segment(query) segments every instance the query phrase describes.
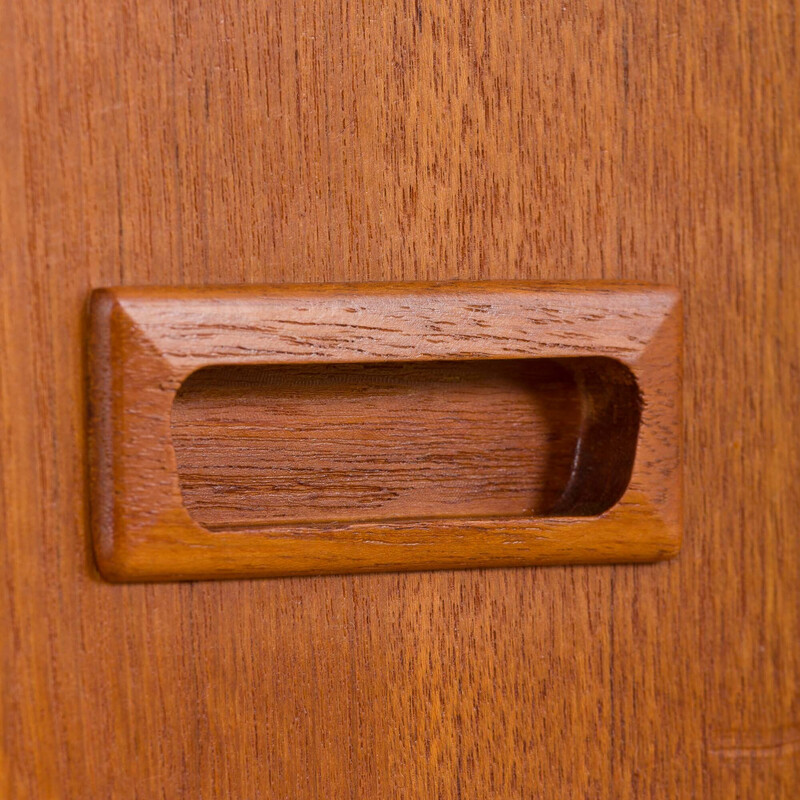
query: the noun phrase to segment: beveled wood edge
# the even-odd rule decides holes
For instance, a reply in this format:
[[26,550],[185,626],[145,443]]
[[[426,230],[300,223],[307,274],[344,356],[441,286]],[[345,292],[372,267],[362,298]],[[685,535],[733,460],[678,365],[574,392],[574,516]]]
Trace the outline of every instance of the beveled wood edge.
[[[93,535],[98,566],[104,577],[115,581],[229,578],[476,567],[657,561],[676,555],[681,545],[680,388],[682,318],[678,290],[639,284],[484,283],[288,285],[210,289],[96,289],[90,300],[90,431]],[[162,357],[125,300],[147,303],[152,296],[180,304],[188,298],[296,298],[298,289],[312,297],[332,293],[384,295],[407,290],[453,293],[513,290],[528,293],[567,291],[579,294],[611,294],[618,291],[657,293],[667,298],[662,323],[640,353],[625,362],[645,388],[656,369],[674,404],[671,412],[676,424],[674,446],[663,453],[669,481],[654,498],[642,491],[638,452],[629,489],[612,509],[597,517],[437,519],[371,523],[288,525],[211,532],[193,521],[183,506],[175,467],[174,490],[161,508],[151,508],[137,523],[137,514],[144,512],[133,503],[119,440],[125,399],[115,380],[144,350],[151,366],[159,365],[166,436],[165,451],[175,456],[169,437],[171,404],[182,381],[203,364],[185,363],[177,371],[174,362]],[[658,339],[666,339],[666,348],[673,356],[664,363],[648,364],[647,352]],[[128,375],[124,394],[134,395],[148,387],[130,384]],[[303,358],[288,363],[322,363],[326,358]],[[442,535],[453,537],[450,549],[442,551]],[[647,442],[648,430],[643,425],[639,440]],[[661,411],[650,403],[648,412]]]

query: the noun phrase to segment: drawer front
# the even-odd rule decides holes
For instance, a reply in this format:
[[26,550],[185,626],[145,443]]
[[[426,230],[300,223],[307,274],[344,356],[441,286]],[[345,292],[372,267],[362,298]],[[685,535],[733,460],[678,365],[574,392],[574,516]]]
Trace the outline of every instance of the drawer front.
[[[788,5],[717,0],[685,6],[668,3],[367,2],[215,0],[205,3],[18,0],[0,6],[0,300],[0,796],[11,798],[261,798],[796,797],[800,792],[800,561],[798,472],[800,336],[800,90],[797,32]],[[676,558],[656,564],[582,565],[120,585],[105,581],[95,565],[89,521],[87,300],[95,287],[451,281],[634,281],[678,286],[683,300],[683,548]]]

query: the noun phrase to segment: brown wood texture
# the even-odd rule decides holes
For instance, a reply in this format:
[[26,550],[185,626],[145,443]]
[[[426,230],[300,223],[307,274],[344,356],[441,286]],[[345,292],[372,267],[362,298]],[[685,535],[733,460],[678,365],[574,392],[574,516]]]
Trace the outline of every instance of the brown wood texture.
[[[681,307],[676,290],[637,284],[502,282],[415,283],[285,285],[221,289],[101,288],[92,296],[89,341],[92,528],[98,565],[104,576],[117,581],[324,574],[460,567],[651,561],[675,555],[681,539]],[[430,519],[420,509],[404,518],[377,519],[353,506],[345,519],[288,523],[268,517],[210,529],[192,515],[183,502],[178,461],[172,439],[172,410],[181,385],[196,372],[210,366],[356,364],[376,366],[394,362],[495,362],[518,359],[554,359],[573,376],[581,398],[581,417],[572,466],[561,495],[544,515],[443,515]],[[320,452],[316,465],[323,471],[328,463]]]
[[514,359],[509,361],[409,362],[211,367],[196,372],[182,383],[172,407],[170,434],[175,451],[182,501],[194,520],[210,528],[284,522],[437,517],[542,515],[555,506],[570,478],[582,417],[582,394],[571,371],[551,359]]
[[[204,3],[7,0],[0,5],[0,465],[0,795],[10,798],[332,797],[796,798],[800,789],[800,487],[798,472],[800,349],[800,36],[793,4],[740,0],[555,3],[353,3],[214,0]],[[566,567],[124,586],[106,584],[94,573],[88,524],[83,310],[90,288],[111,285],[455,278],[630,279],[680,284],[685,300],[685,537],[679,558],[656,565]]]

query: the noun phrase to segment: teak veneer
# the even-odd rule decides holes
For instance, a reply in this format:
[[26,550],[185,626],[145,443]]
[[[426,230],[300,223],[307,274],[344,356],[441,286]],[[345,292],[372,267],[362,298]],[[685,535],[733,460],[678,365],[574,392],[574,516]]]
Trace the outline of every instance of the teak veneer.
[[101,573],[113,580],[162,580],[489,566],[658,560],[676,554],[681,536],[680,421],[681,315],[676,290],[635,284],[419,283],[415,284],[309,285],[206,289],[100,289],[92,295],[90,332],[92,493],[94,546]]
[[[800,796],[800,173],[800,32],[796,3],[720,0],[701,2],[374,2],[211,0],[201,3],[18,0],[0,4],[0,142],[0,797],[4,800],[140,800],[186,798],[521,800],[798,800]],[[660,563],[365,574],[303,578],[116,584],[98,577],[89,523],[86,359],[88,294],[96,287],[452,280],[623,281],[678,285],[683,303],[683,541],[679,557]],[[198,521],[209,510],[197,469],[216,441],[228,456],[231,440],[191,438],[210,415],[218,371],[288,370],[290,365],[229,365],[187,378],[170,422],[186,506]],[[567,453],[576,417],[545,412],[559,407],[543,387],[502,392],[512,408],[487,452],[495,460],[514,420],[531,419],[524,436],[536,447],[552,418]],[[228,389],[233,401],[218,417],[230,423],[261,401],[255,388]],[[536,506],[543,475],[564,476],[531,463],[517,474]],[[517,513],[524,496],[493,496],[503,514]]]
[[546,516],[562,496],[571,472],[582,422],[582,392],[571,370],[551,358],[470,361],[424,361],[372,363],[220,366],[201,369],[184,381],[173,402],[171,430],[184,506],[195,521],[214,529],[287,523],[412,519],[441,517]]

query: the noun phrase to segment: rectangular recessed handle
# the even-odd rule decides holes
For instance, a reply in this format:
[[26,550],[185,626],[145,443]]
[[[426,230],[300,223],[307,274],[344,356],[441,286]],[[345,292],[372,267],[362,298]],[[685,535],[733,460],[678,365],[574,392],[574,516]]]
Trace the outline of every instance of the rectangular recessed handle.
[[90,427],[92,522],[97,563],[104,576],[116,580],[166,580],[493,566],[659,560],[677,553],[681,536],[680,423],[681,314],[676,290],[636,284],[482,283],[267,286],[207,289],[119,288],[95,290],[90,305]]

